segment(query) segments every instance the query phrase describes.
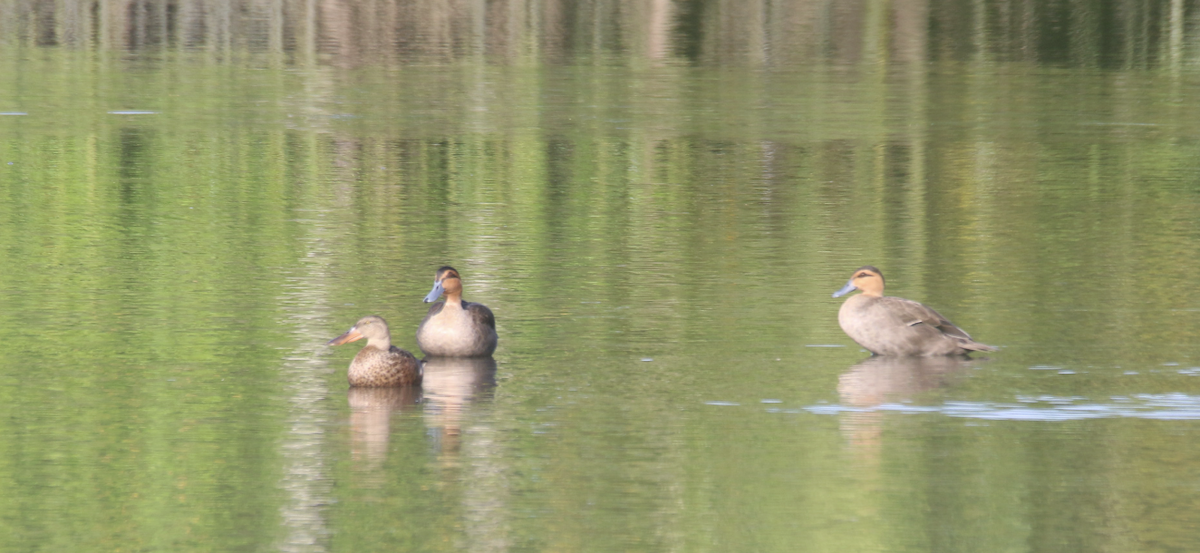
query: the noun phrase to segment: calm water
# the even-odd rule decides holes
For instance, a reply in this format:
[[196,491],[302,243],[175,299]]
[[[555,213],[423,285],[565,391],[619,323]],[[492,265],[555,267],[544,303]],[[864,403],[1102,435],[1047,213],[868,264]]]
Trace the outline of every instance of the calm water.
[[[1200,47],[1194,2],[1024,3],[990,2],[460,2],[91,3],[0,0],[0,493],[0,551],[1184,551],[1200,541],[1200,292],[1191,284],[1200,268]],[[411,350],[434,270],[445,263],[464,273],[467,299],[491,306],[502,338],[494,360],[430,362],[422,390],[348,390],[344,374],[358,346],[324,346],[364,314],[387,317],[396,344]],[[970,361],[870,359],[839,330],[831,294],[867,262],[884,269],[889,293],[926,302],[999,351]]]

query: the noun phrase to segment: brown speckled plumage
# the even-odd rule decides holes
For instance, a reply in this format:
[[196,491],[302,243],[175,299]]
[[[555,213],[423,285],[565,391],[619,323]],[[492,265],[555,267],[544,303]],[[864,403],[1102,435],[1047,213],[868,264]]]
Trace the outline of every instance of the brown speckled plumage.
[[883,297],[884,281],[881,271],[871,266],[864,266],[855,271],[846,286],[833,295],[838,297],[857,289],[864,293],[847,298],[840,309],[838,318],[841,328],[857,343],[875,355],[912,356],[964,355],[972,351],[996,351],[994,347],[976,342],[964,331],[932,309],[918,302],[896,297]]
[[416,337],[418,345],[427,356],[466,357],[484,357],[492,355],[498,343],[494,316],[489,308],[481,304],[463,301],[461,277],[455,269],[446,265],[438,270],[433,288],[424,300],[431,303],[444,293],[446,300],[432,305],[417,330]]
[[330,341],[328,345],[339,345],[365,338],[369,341],[352,361],[348,371],[348,380],[351,387],[388,387],[417,386],[421,384],[423,373],[422,364],[411,353],[390,344],[390,334],[386,321],[380,317],[369,316],[361,319],[346,333]]

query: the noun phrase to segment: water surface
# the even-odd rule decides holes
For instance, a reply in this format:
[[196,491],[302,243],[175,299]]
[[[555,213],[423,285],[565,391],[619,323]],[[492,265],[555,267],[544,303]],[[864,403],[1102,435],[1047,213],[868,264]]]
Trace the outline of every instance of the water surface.
[[[1194,489],[1200,474],[1200,295],[1188,282],[1200,269],[1200,113],[1196,39],[1189,3],[1087,3],[1033,8],[1007,3],[827,3],[627,2],[442,4],[222,3],[98,5],[17,1],[0,5],[0,360],[0,550],[287,551],[1186,551],[1200,536]],[[357,347],[323,345],[365,314],[385,316],[397,345],[411,350],[434,270],[447,263],[463,272],[467,299],[491,306],[502,340],[493,360],[431,362],[422,390],[348,390],[344,372]],[[926,302],[999,352],[968,361],[871,359],[837,328],[834,291],[867,262],[883,269],[891,294]]]

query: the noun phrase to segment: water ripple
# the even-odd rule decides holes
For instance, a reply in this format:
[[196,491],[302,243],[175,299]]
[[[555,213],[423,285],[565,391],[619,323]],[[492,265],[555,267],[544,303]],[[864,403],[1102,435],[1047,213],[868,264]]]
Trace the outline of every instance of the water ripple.
[[941,405],[923,406],[898,403],[886,403],[869,407],[859,407],[831,404],[813,405],[801,409],[806,412],[821,415],[836,415],[844,413],[871,412],[894,412],[908,414],[939,414],[952,417],[992,420],[1037,421],[1066,421],[1108,418],[1133,418],[1159,420],[1200,420],[1200,397],[1179,393],[1163,394],[1137,394],[1126,397],[1122,396],[1110,398],[1111,403],[1099,402],[1087,402],[1084,398],[1043,396],[1033,397],[1017,397],[1019,404],[990,402],[949,401]]

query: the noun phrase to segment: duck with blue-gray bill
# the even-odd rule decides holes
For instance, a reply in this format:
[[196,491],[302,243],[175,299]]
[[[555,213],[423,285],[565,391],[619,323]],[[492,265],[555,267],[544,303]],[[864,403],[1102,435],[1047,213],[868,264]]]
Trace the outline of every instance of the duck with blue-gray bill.
[[[416,339],[419,347],[427,356],[444,357],[484,357],[492,355],[498,342],[494,316],[490,309],[482,304],[463,301],[462,296],[462,278],[453,267],[443,266],[437,271],[432,289],[424,299],[426,303],[434,302],[417,330]],[[436,301],[444,294],[445,300],[440,302]]]
[[862,293],[848,298],[839,310],[838,320],[841,327],[853,340],[874,355],[908,356],[965,355],[972,351],[996,351],[994,347],[976,342],[965,332],[934,310],[918,302],[901,298],[884,296],[884,277],[879,269],[868,265],[855,270],[845,286],[832,295],[836,298],[860,289]]

